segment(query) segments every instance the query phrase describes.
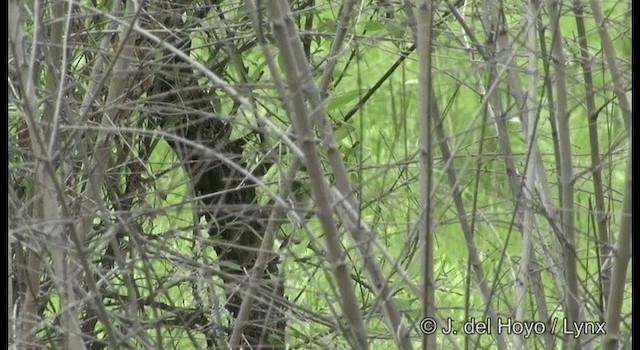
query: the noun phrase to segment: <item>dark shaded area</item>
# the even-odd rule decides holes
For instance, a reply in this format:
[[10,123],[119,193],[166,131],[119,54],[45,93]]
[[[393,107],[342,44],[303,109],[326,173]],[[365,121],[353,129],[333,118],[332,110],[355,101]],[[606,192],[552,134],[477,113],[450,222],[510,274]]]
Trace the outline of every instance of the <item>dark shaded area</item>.
[[[246,143],[245,139],[230,140],[231,126],[218,118],[213,101],[215,96],[198,85],[188,64],[169,52],[165,52],[166,62],[156,77],[150,93],[149,116],[154,126],[215,151],[215,155],[176,140],[167,140],[181,160],[189,178],[191,187],[202,205],[197,217],[206,217],[211,241],[217,254],[225,286],[226,300],[225,307],[235,318],[245,297],[241,292],[247,290],[246,283],[248,273],[253,267],[258,249],[261,243],[268,214],[256,204],[256,184],[228,163],[232,162],[242,169],[248,168],[242,157]],[[276,300],[283,298],[282,283],[277,282],[278,266],[275,260],[269,264],[249,317],[250,324],[245,327],[243,334],[245,341],[244,345],[254,349],[279,349],[285,344],[284,333],[286,323]],[[185,53],[191,48],[190,37],[179,29],[166,38]],[[206,330],[208,348],[220,348],[221,339],[216,339],[215,330]],[[211,70],[222,76],[226,65],[223,61]],[[253,175],[260,178],[269,166],[263,164]]]

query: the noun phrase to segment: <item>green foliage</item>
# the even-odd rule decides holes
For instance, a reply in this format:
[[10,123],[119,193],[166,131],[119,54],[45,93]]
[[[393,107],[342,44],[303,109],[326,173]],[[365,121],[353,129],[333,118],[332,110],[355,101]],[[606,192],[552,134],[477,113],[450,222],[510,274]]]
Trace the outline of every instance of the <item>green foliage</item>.
[[[473,270],[469,264],[469,252],[447,170],[453,169],[479,257],[499,314],[511,314],[516,294],[513,284],[521,258],[522,230],[515,225],[516,207],[493,117],[487,106],[488,65],[464,46],[470,40],[456,21],[449,19],[434,39],[433,86],[445,140],[434,136],[433,201],[436,301],[439,315],[461,325],[471,317],[485,320],[488,312]],[[367,223],[380,245],[372,248],[406,324],[415,327],[421,319],[420,301],[406,283],[422,288],[421,255],[415,222],[419,211],[418,161],[419,127],[419,64],[413,53],[381,86],[364,105],[361,99],[394,63],[411,36],[406,17],[399,9],[394,19],[383,18],[366,9],[350,29],[346,48],[340,55],[333,76],[340,83],[331,87],[324,106],[334,123],[334,138],[347,165],[349,176],[361,203],[360,218]],[[143,238],[125,235],[121,242],[126,247],[138,300],[192,309],[220,307],[225,299],[222,280],[193,267],[199,263],[207,268],[243,270],[244,266],[218,258],[212,246],[222,237],[208,237],[205,220],[199,216],[189,176],[169,143],[160,139],[144,161],[144,193],[130,212],[139,219]],[[341,309],[338,289],[326,261],[323,229],[316,216],[303,224],[288,221],[280,226],[274,249],[281,255],[287,302],[292,303],[285,342],[293,348],[319,348],[328,344],[340,349],[351,346],[339,332],[348,326]],[[566,53],[573,165],[575,169],[575,212],[580,283],[586,291],[598,290],[600,282],[593,209],[594,196],[588,115],[575,18],[567,14],[560,21]],[[585,19],[593,71],[599,138],[611,237],[617,236],[625,174],[622,160],[628,150],[615,144],[626,135],[594,20]],[[212,67],[224,59],[235,60],[215,72],[283,130],[290,125],[275,88],[261,86],[274,83],[262,50],[256,46],[229,58],[235,42],[226,45],[203,30],[190,30],[192,59]],[[520,178],[526,169],[528,148],[512,83],[525,90],[531,76],[527,71],[529,58],[525,52],[524,3],[505,3],[508,41],[518,48],[510,61],[516,82],[501,76],[494,88],[507,116],[507,135]],[[373,348],[395,348],[357,249],[342,223],[338,226]],[[529,93],[537,99],[536,140],[554,204],[558,202],[558,179],[552,118],[556,118],[547,96],[547,62],[539,55],[537,88]],[[558,243],[547,218],[536,207],[536,250],[548,308],[555,318],[565,315],[551,269],[556,267],[540,248]],[[231,140],[243,137],[256,130],[256,117],[206,78],[200,77],[197,83],[209,90],[219,118],[233,122]],[[630,68],[630,26],[621,24],[631,12],[616,1],[603,1],[603,12],[613,24],[608,29],[621,66]],[[291,162],[291,153],[278,144],[277,163],[261,178],[266,188],[257,188],[257,204],[273,204],[269,193],[279,193],[283,174]],[[169,327],[147,327],[147,336],[161,338],[165,348],[194,349],[194,342],[205,347],[204,335]],[[337,6],[321,4],[303,15],[313,15],[314,32],[328,34],[337,31]],[[240,35],[255,36],[246,26],[244,8],[222,2],[221,8]],[[335,35],[316,35],[311,41],[311,63],[318,64],[328,54]],[[138,311],[140,322],[149,323],[175,316],[167,307],[153,307]],[[16,108],[9,108],[10,144],[20,143],[19,125],[24,117]],[[105,278],[124,299],[132,293],[124,273],[114,273]],[[249,140],[243,155],[250,167],[262,159],[264,149],[254,140]],[[58,292],[50,292],[43,316],[47,323],[60,312]],[[72,75],[79,75],[90,68],[90,54],[72,56]],[[114,184],[123,193],[133,172],[120,169]],[[526,316],[538,320],[536,300],[530,294],[526,295]],[[74,93],[84,97],[91,80],[87,78],[74,82]],[[486,349],[496,345],[490,336],[468,336]],[[197,19],[202,27],[224,25],[218,17]],[[479,40],[484,40],[480,19],[468,15],[468,23],[477,29]],[[99,252],[110,244],[103,237],[87,245]],[[27,161],[12,152],[10,162],[16,170]],[[37,77],[43,87],[52,69],[48,67]],[[184,24],[195,21],[191,11],[181,12]],[[453,159],[445,159],[440,142],[446,142]],[[275,60],[281,73],[288,69],[279,54]],[[94,325],[98,339],[104,336],[104,323]],[[543,32],[547,51],[551,50],[551,32]],[[126,304],[113,304],[107,310],[117,313]],[[439,336],[438,347],[448,348],[448,340]],[[279,140],[261,128],[272,145]],[[343,117],[354,108],[359,108],[348,122]],[[595,310],[584,316],[589,319],[600,317]],[[117,155],[122,142],[113,145],[112,154]],[[543,345],[542,339],[535,339],[525,344]],[[29,20],[24,23],[27,33],[34,26]],[[460,334],[452,338],[461,343],[466,339]],[[271,33],[267,33],[268,46],[274,43]],[[33,181],[21,177],[21,184],[28,185]],[[322,75],[321,70],[313,73],[317,82]],[[139,107],[136,117],[143,116],[144,107]],[[153,252],[152,256],[135,255],[145,251]],[[623,310],[629,310],[630,301],[625,300]],[[106,218],[94,219],[97,227]],[[158,50],[156,60],[165,55]],[[146,347],[141,340],[135,346]]]

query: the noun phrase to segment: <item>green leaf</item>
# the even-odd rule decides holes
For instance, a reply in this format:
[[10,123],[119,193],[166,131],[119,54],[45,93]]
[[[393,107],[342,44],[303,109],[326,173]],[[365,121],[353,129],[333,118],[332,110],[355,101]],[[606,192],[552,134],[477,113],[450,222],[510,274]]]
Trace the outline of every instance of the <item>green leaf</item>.
[[356,99],[360,96],[360,90],[352,90],[354,91],[347,92],[338,96],[331,98],[326,107],[327,112],[333,111],[347,105],[351,102]]
[[267,61],[263,59],[260,59],[258,64],[256,64],[256,66],[253,71],[252,78],[254,80],[258,80],[259,77],[263,72],[267,64]]
[[277,55],[277,62],[278,66],[282,72],[285,72],[286,70],[284,60],[282,56],[283,55]]
[[353,172],[349,174],[350,181],[355,184],[357,184],[361,183],[361,180],[358,174],[358,173]]
[[364,27],[368,32],[378,32],[384,30],[385,28],[384,24],[380,21],[372,21],[374,20],[365,22]]
[[226,260],[219,260],[219,263],[220,267],[224,267],[235,270],[242,271],[242,267],[239,265],[230,261]]
[[334,132],[334,137],[336,142],[339,143],[350,135],[351,130],[349,130],[349,128],[342,126],[344,127],[341,127]]
[[397,307],[401,310],[411,310],[415,309],[415,300],[413,300],[406,298],[397,298],[395,299]]
[[281,338],[276,335],[272,334],[271,333],[268,337],[268,341],[270,345],[275,346],[284,346],[285,344],[282,340]]
[[335,20],[325,20],[318,23],[316,28],[318,32],[335,32],[337,28],[337,25]]

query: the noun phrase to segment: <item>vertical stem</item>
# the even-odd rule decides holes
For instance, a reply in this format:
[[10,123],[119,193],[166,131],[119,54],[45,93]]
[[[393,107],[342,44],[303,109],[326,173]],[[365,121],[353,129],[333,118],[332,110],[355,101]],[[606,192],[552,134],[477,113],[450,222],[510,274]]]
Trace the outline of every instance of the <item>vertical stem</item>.
[[[556,0],[548,0],[548,6],[551,23],[552,39],[552,59],[555,70],[557,98],[557,112],[556,117],[558,129],[559,148],[558,150],[560,163],[559,168],[560,172],[559,183],[561,190],[560,206],[561,210],[562,231],[564,235],[563,244],[564,271],[567,290],[565,308],[565,314],[569,325],[577,324],[579,320],[579,313],[577,265],[575,250],[574,213],[574,205],[572,177],[572,159],[570,130],[565,65],[566,60],[562,45],[562,35],[560,25],[560,2]],[[569,348],[580,349],[580,340],[573,337],[567,337]]]
[[600,5],[600,1],[592,0],[590,2],[597,29],[601,40],[600,41],[611,77],[613,81],[613,88],[618,100],[618,104],[622,113],[626,129],[630,134],[631,130],[631,108],[625,91],[623,79],[619,69],[618,68],[616,52],[607,30],[605,20]]
[[[515,315],[516,321],[525,322],[525,301],[527,293],[532,252],[532,236],[535,217],[532,205],[533,200],[532,195],[535,185],[536,170],[538,165],[536,161],[537,155],[536,139],[537,107],[535,98],[537,89],[537,69],[538,59],[536,47],[536,11],[537,7],[533,1],[528,1],[525,28],[527,33],[528,71],[528,88],[525,96],[526,110],[524,124],[525,124],[527,148],[526,163],[524,175],[524,185],[516,205],[520,204],[524,206],[523,210],[521,254],[521,258],[516,279],[516,292],[517,298],[515,308]],[[520,335],[515,336],[516,349],[525,349],[526,339]]]
[[611,285],[607,307],[605,334],[602,349],[607,350],[619,349],[618,343],[620,342],[619,330],[623,298],[624,297],[628,265],[632,254],[632,239],[631,227],[632,215],[631,211],[632,203],[632,184],[631,180],[632,174],[632,146],[630,138],[629,145],[629,151],[627,164],[621,221],[614,261]]
[[[418,117],[420,134],[420,162],[419,179],[420,191],[419,230],[420,244],[422,248],[421,272],[424,286],[422,300],[422,317],[435,319],[435,302],[434,297],[435,283],[433,267],[433,260],[432,203],[432,176],[433,162],[431,130],[432,80],[432,32],[433,10],[431,0],[422,0],[417,6],[417,41],[416,46],[419,59],[419,82],[420,88]],[[431,334],[424,333],[423,338],[422,350],[435,349],[436,345],[435,333]]]
[[[584,20],[584,5],[581,0],[575,0],[573,5],[578,35],[578,42],[580,46],[581,66],[583,71],[583,75],[585,90],[585,102],[587,109],[589,128],[589,139],[593,187],[594,187],[595,207],[594,214],[599,243],[600,267],[603,268],[610,251],[609,232],[607,223],[608,219],[606,211],[601,166],[599,138],[597,120],[597,116],[591,64]],[[610,269],[604,269],[601,274],[602,288],[602,300],[605,305],[607,302],[610,283]]]
[[322,167],[315,144],[310,111],[305,102],[303,91],[303,78],[295,60],[301,57],[295,57],[291,43],[296,42],[287,30],[287,3],[282,1],[269,1],[267,4],[276,41],[281,51],[281,55],[286,68],[285,73],[291,94],[292,106],[295,110],[291,117],[295,119],[296,134],[299,138],[300,146],[304,154],[304,161],[309,171],[312,193],[318,208],[317,215],[325,235],[329,260],[332,266],[332,271],[340,292],[342,310],[351,327],[353,346],[358,349],[368,349],[368,340],[366,328],[360,312],[352,281],[349,274],[349,266],[346,253],[342,248],[339,234],[332,216],[332,211],[328,188],[324,185]]

